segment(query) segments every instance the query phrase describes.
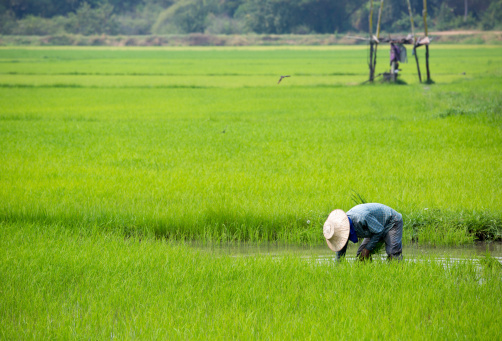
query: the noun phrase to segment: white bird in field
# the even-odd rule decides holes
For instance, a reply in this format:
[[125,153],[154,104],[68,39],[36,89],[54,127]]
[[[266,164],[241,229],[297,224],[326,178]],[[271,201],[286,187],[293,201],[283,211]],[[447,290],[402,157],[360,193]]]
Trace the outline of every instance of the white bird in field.
[[277,84],[279,84],[281,82],[283,78],[290,77],[290,75],[282,75],[284,76],[280,76],[280,78]]

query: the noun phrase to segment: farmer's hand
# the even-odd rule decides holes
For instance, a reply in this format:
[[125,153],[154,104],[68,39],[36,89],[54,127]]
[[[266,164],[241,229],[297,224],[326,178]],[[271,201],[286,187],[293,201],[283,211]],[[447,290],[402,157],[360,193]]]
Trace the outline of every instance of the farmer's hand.
[[369,259],[370,255],[370,251],[365,248],[361,251],[361,252],[359,256],[359,260],[365,260]]

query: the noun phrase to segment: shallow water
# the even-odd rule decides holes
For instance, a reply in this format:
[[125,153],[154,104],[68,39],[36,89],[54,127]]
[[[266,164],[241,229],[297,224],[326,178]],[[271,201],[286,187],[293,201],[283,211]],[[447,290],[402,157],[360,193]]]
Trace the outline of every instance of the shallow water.
[[[314,256],[323,259],[335,258],[335,253],[328,248],[325,244],[310,246],[302,246],[277,243],[263,243],[238,243],[204,244],[194,243],[190,246],[203,252],[236,256],[272,255],[277,256],[289,254],[295,254],[303,256]],[[471,259],[486,255],[487,251],[502,263],[502,242],[496,242],[488,243],[482,242],[478,242],[470,245],[454,246],[435,246],[411,244],[403,246],[403,258],[410,259],[418,258],[422,256],[431,256],[441,258],[454,258]],[[350,243],[347,252],[346,257],[350,259],[356,256],[357,249],[358,245]],[[380,252],[382,257],[386,257],[384,247]]]

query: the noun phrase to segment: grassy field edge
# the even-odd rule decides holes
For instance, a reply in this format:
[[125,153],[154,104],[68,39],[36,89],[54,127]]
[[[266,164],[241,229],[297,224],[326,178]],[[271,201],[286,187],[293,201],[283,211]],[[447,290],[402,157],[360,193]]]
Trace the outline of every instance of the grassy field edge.
[[[320,213],[306,217],[284,215],[275,217],[273,221],[266,217],[252,216],[240,216],[227,212],[208,212],[198,217],[187,217],[158,219],[151,217],[97,215],[93,216],[68,213],[66,217],[50,215],[46,211],[36,214],[8,213],[4,212],[0,218],[4,223],[29,224],[39,223],[46,224],[60,224],[71,230],[90,230],[97,229],[107,231],[118,231],[125,236],[140,235],[152,235],[158,238],[179,241],[218,242],[283,242],[301,245],[318,244],[323,243],[322,228],[327,214]],[[404,226],[403,239],[405,243],[413,243],[433,245],[456,245],[467,244],[477,241],[502,241],[502,217],[496,213],[486,212],[437,212],[419,212],[404,213]]]

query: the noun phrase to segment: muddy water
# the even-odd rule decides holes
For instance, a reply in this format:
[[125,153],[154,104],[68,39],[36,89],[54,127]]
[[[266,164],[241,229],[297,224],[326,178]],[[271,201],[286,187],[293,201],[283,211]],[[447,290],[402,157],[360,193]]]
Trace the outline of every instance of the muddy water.
[[[277,256],[294,253],[303,256],[314,256],[320,258],[327,259],[335,257],[335,253],[328,248],[325,244],[312,246],[300,246],[275,243],[251,243],[197,244],[193,243],[192,247],[203,252],[208,252],[216,254],[223,254],[234,256],[270,255]],[[485,255],[487,250],[493,258],[494,256],[502,262],[502,243],[498,242],[490,243],[477,243],[461,246],[421,246],[413,244],[404,246],[403,251],[403,256],[407,259],[411,259],[426,256],[431,256],[445,258],[475,258]],[[357,245],[350,243],[347,252],[347,258],[355,257],[357,250]],[[381,249],[381,256],[385,257],[385,249]]]

